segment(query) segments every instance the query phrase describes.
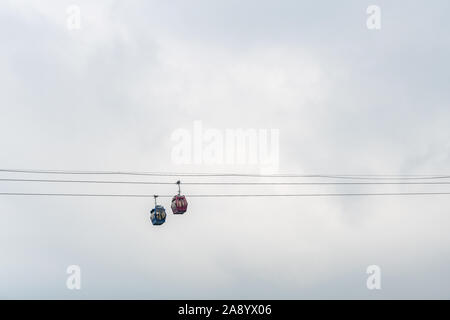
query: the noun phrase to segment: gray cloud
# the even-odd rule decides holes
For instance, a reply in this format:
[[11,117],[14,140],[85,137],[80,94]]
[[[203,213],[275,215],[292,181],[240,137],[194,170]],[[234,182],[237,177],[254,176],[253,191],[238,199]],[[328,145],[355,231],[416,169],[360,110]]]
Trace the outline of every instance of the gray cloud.
[[[448,94],[449,55],[447,2],[381,1],[382,30],[369,32],[365,26],[367,5],[359,1],[310,3],[287,1],[192,1],[160,2],[78,1],[82,16],[82,30],[66,30],[66,7],[73,2],[42,1],[33,5],[23,1],[8,1],[0,5],[0,111],[0,167],[105,170],[185,171],[243,170],[236,167],[178,166],[171,163],[171,133],[178,128],[191,129],[195,119],[212,128],[280,128],[280,170],[284,172],[327,173],[448,173],[450,144]],[[448,298],[450,284],[445,272],[449,267],[449,198],[401,198],[229,200],[191,199],[188,213],[182,217],[169,216],[164,228],[153,229],[147,216],[154,199],[71,199],[0,198],[0,297],[5,298],[436,298]],[[64,191],[85,192],[176,193],[173,187],[119,186],[64,186]],[[383,272],[383,290],[375,292],[365,289],[367,265],[379,264]],[[82,269],[82,291],[74,292],[65,288],[67,265],[78,264]],[[59,192],[62,186],[1,183],[0,190]],[[357,191],[361,188],[298,187],[298,191]],[[258,192],[244,187],[227,190],[211,187],[207,192]],[[376,187],[390,191],[422,190],[418,187]],[[293,192],[292,188],[267,188],[267,192]],[[206,192],[200,187],[186,187],[185,193]]]

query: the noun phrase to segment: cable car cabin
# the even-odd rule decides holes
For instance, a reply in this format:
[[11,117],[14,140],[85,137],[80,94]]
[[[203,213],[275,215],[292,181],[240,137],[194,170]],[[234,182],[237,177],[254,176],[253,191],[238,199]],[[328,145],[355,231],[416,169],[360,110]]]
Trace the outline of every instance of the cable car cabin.
[[175,214],[184,214],[187,210],[187,208],[188,204],[186,199],[185,196],[179,195],[177,195],[172,198],[172,202],[171,207],[174,215]]
[[151,210],[151,213],[150,218],[153,225],[161,225],[165,222],[166,218],[166,212],[163,206],[159,205],[156,205],[154,209]]

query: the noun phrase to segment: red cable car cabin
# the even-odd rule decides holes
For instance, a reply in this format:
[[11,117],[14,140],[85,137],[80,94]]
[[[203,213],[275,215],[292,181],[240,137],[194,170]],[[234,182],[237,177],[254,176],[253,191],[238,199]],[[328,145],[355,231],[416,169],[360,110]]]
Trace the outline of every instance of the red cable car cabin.
[[184,214],[187,210],[187,208],[188,204],[186,199],[185,196],[181,195],[177,195],[172,198],[172,202],[171,207],[174,215],[175,214]]

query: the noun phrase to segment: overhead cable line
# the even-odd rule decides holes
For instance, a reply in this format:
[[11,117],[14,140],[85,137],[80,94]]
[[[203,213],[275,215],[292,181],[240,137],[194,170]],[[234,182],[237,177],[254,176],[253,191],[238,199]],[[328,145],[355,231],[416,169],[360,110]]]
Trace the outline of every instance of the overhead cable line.
[[[414,182],[408,181],[410,182],[183,182],[183,185],[450,185],[450,181],[426,181]],[[149,181],[137,181],[115,180],[76,180],[54,179],[30,179],[8,178],[0,178],[0,182],[20,182],[43,183],[61,183],[94,184],[116,184],[159,185],[171,185],[178,184],[175,182]]]
[[236,173],[199,173],[153,172],[121,171],[81,171],[59,170],[48,170],[26,169],[0,169],[0,172],[7,173],[45,174],[68,175],[119,175],[142,176],[182,177],[233,177],[276,178],[322,178],[345,179],[378,180],[420,180],[443,179],[449,179],[450,175],[385,175],[367,174],[363,175],[335,174],[258,174]]
[[[194,194],[186,195],[186,197],[197,198],[215,198],[238,197],[346,197],[369,196],[427,196],[450,195],[450,192],[398,192],[394,193],[308,193],[286,194]],[[109,197],[132,198],[148,198],[155,196],[152,194],[101,194],[79,193],[32,193],[10,192],[0,192],[0,196],[44,196],[75,197]],[[158,197],[165,198],[172,198],[172,195],[158,195]]]

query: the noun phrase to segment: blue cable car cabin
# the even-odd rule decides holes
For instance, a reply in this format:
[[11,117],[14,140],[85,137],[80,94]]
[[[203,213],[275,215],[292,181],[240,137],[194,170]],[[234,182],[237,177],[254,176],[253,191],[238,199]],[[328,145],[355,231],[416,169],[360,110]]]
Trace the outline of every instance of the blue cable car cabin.
[[166,212],[164,207],[160,205],[156,205],[155,208],[152,209],[151,212],[150,218],[153,225],[161,225],[165,222],[166,218]]

